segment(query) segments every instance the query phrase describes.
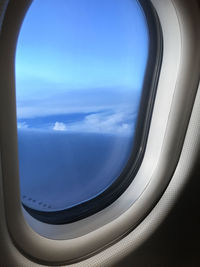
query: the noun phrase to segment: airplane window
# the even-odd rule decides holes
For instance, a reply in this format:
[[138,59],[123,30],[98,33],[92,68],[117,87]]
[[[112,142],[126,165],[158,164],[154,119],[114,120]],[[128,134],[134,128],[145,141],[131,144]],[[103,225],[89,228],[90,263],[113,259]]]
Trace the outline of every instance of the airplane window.
[[[139,0],[50,0],[46,1],[34,0],[26,15],[19,34],[16,53],[16,91],[19,159],[21,201],[23,205],[33,216],[47,222],[56,223],[66,223],[80,218],[80,210],[84,214],[96,206],[100,210],[114,200],[118,194],[114,194],[112,190],[124,182],[133,160],[136,156],[135,148],[141,146],[136,143],[136,134],[143,96],[144,83],[149,55],[149,30],[145,14]],[[105,203],[106,195],[106,191],[109,195],[109,201]]]

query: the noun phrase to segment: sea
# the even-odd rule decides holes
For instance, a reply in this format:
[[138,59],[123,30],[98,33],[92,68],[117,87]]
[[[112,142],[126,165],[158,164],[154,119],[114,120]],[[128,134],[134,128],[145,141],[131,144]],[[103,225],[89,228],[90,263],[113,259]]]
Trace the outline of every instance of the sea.
[[20,128],[18,132],[19,167],[20,171],[20,186],[22,202],[29,207],[41,211],[57,211],[69,208],[86,201],[98,195],[106,189],[117,179],[124,168],[131,154],[133,142],[132,136],[126,136],[114,134],[90,133],[72,133],[64,131],[54,131]]

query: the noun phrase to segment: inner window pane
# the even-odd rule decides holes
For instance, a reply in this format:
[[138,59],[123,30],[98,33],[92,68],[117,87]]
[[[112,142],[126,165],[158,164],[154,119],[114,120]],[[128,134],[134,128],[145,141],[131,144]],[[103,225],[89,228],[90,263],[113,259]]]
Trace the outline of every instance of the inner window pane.
[[20,182],[22,203],[31,208],[41,211],[57,211],[69,208],[93,198],[101,193],[111,185],[119,176],[130,157],[133,146],[135,126],[137,119],[148,55],[149,42],[148,29],[145,16],[137,0],[34,0],[24,20],[18,39],[16,55],[16,89]]

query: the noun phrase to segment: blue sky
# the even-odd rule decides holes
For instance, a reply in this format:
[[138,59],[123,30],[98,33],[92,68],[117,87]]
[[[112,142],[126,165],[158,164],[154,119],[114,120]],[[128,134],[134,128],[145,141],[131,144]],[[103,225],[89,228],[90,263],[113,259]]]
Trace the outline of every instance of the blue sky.
[[[107,118],[109,124],[110,117],[105,114],[109,110],[114,120],[137,113],[148,54],[148,31],[144,14],[137,1],[127,0],[34,0],[26,16],[19,35],[16,54],[16,79],[17,113],[19,119],[24,119],[23,125],[27,128],[32,127],[25,120],[31,117],[47,116],[55,114],[64,114],[80,112],[94,112],[91,122],[99,123]],[[51,129],[55,129],[67,129],[67,126],[56,120]],[[80,123],[74,126],[70,129],[85,128]],[[88,121],[86,116],[84,122]],[[120,124],[123,125],[123,119]]]

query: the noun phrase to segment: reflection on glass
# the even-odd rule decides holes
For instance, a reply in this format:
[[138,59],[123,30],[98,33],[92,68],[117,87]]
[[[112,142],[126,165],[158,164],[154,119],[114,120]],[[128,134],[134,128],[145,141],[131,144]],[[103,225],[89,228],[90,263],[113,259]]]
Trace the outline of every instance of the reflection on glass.
[[140,5],[134,0],[35,0],[31,6],[22,25],[17,45],[16,60],[16,82],[18,137],[21,197],[24,204],[37,210],[46,211],[55,211],[65,209],[86,201],[98,195],[111,185],[120,174],[125,166],[130,156],[134,137],[134,132],[147,61],[149,40],[146,20]]

